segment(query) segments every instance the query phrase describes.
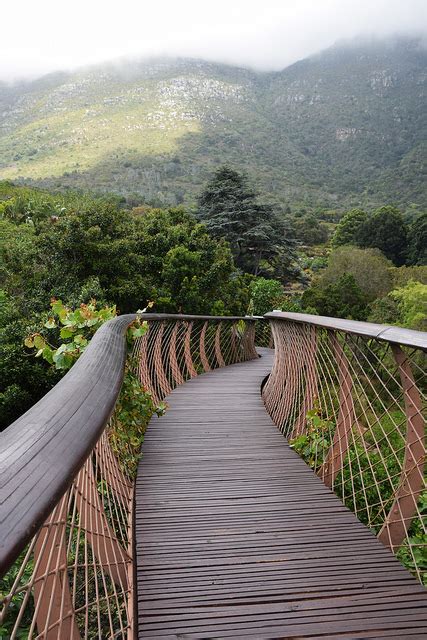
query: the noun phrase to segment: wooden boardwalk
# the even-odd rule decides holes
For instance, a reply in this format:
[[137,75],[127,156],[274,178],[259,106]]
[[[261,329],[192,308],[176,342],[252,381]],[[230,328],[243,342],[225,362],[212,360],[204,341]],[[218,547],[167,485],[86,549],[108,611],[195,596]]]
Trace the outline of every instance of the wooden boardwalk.
[[260,349],[263,357],[256,361],[231,366],[201,376],[177,388],[168,398],[169,409],[165,417],[153,420],[146,435],[136,488],[136,537],[139,638],[195,640],[214,638],[323,638],[376,638],[423,639],[427,638],[427,593],[288,446],[265,411],[260,395],[260,384],[271,368],[272,352]]

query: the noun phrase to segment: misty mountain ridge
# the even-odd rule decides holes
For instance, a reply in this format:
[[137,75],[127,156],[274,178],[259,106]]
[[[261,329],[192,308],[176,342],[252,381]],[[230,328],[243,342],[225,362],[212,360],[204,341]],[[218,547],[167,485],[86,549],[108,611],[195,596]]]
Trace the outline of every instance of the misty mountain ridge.
[[0,178],[58,188],[79,188],[139,195],[147,201],[158,205],[191,202],[213,170],[225,162],[246,171],[263,192],[282,203],[340,208],[394,201],[405,208],[411,204],[426,206],[425,169],[427,52],[418,39],[401,38],[393,41],[368,41],[340,44],[296,63],[279,72],[261,72],[201,60],[160,58],[138,62],[120,61],[70,72],[54,73],[34,81],[12,85],[0,84]]

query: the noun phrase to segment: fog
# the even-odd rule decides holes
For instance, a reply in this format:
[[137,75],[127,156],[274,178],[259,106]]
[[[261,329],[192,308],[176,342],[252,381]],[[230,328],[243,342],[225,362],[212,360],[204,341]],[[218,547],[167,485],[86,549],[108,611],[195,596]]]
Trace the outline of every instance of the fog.
[[336,41],[360,37],[384,37],[394,35],[427,35],[427,2],[423,0],[266,0],[262,2],[253,0],[123,0],[109,3],[99,0],[75,0],[68,2],[53,0],[29,0],[10,2],[6,0],[2,6],[2,31],[0,39],[0,79],[7,81],[38,76],[54,70],[66,70],[123,57],[186,56],[251,67],[260,70],[277,70],[331,45]]

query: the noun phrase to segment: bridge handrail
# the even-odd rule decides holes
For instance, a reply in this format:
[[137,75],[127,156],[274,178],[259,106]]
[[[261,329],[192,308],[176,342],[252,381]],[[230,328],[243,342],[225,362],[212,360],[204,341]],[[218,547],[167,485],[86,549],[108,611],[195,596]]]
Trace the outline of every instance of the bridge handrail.
[[357,321],[331,317],[300,313],[275,311],[265,314],[264,318],[268,320],[273,319],[279,319],[312,325],[329,329],[342,331],[353,334],[385,341],[406,346],[427,350],[427,332],[419,331],[391,325],[387,325],[361,321]]
[[[136,340],[131,360],[142,385],[157,403],[177,385],[198,374],[217,367],[254,358],[255,319],[250,317],[143,313],[118,316],[100,327],[82,355],[66,375],[35,405],[0,434],[0,578],[12,567],[5,598],[0,604],[0,628],[7,619],[10,602],[24,592],[22,607],[14,605],[16,619],[9,630],[12,639],[18,631],[22,613],[29,601],[33,602],[34,615],[28,631],[30,637],[37,631],[40,637],[48,637],[50,630],[62,637],[79,638],[87,616],[94,615],[95,628],[100,618],[92,612],[99,604],[90,600],[89,582],[98,574],[104,594],[101,598],[110,618],[108,635],[120,627],[123,637],[130,631],[132,616],[132,533],[133,483],[118,465],[106,433],[107,424],[114,424],[114,409],[123,382],[127,351],[126,330],[138,315],[147,323],[147,333]],[[86,584],[86,602],[79,607],[77,593]]]
[[[96,332],[85,351],[69,372],[38,402],[0,434],[0,526],[2,534],[0,538],[0,576],[4,573],[36,531],[62,495],[94,447],[111,415],[122,383],[126,352],[125,331],[138,314],[127,314],[108,321]],[[228,322],[249,321],[251,317],[145,313],[138,316],[147,321],[187,321]]]
[[0,576],[6,570],[38,529],[65,491],[90,453],[105,427],[112,412],[122,383],[126,352],[124,333],[129,324],[135,319],[136,315],[125,315],[112,319],[98,329],[85,351],[69,372],[38,402],[0,434],[0,526],[2,534],[0,541]]
[[377,535],[383,544],[397,554],[422,579],[421,558],[427,544],[426,520],[427,488],[424,472],[426,462],[425,409],[427,405],[425,368],[427,344],[427,333],[397,327],[311,315],[275,311],[264,316],[269,320],[275,348],[275,358],[271,374],[263,389],[264,403],[273,420],[293,447],[317,474]]

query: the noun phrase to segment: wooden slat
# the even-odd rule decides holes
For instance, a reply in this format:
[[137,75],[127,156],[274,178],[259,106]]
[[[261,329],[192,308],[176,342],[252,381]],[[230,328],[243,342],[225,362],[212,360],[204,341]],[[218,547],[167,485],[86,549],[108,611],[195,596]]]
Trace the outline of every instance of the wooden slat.
[[202,375],[176,389],[168,398],[169,409],[165,417],[153,420],[147,432],[137,479],[135,516],[139,637],[160,639],[253,638],[423,638],[427,630],[426,592],[289,447],[264,410],[260,392],[261,382],[271,369],[272,352],[261,349],[262,358]]

